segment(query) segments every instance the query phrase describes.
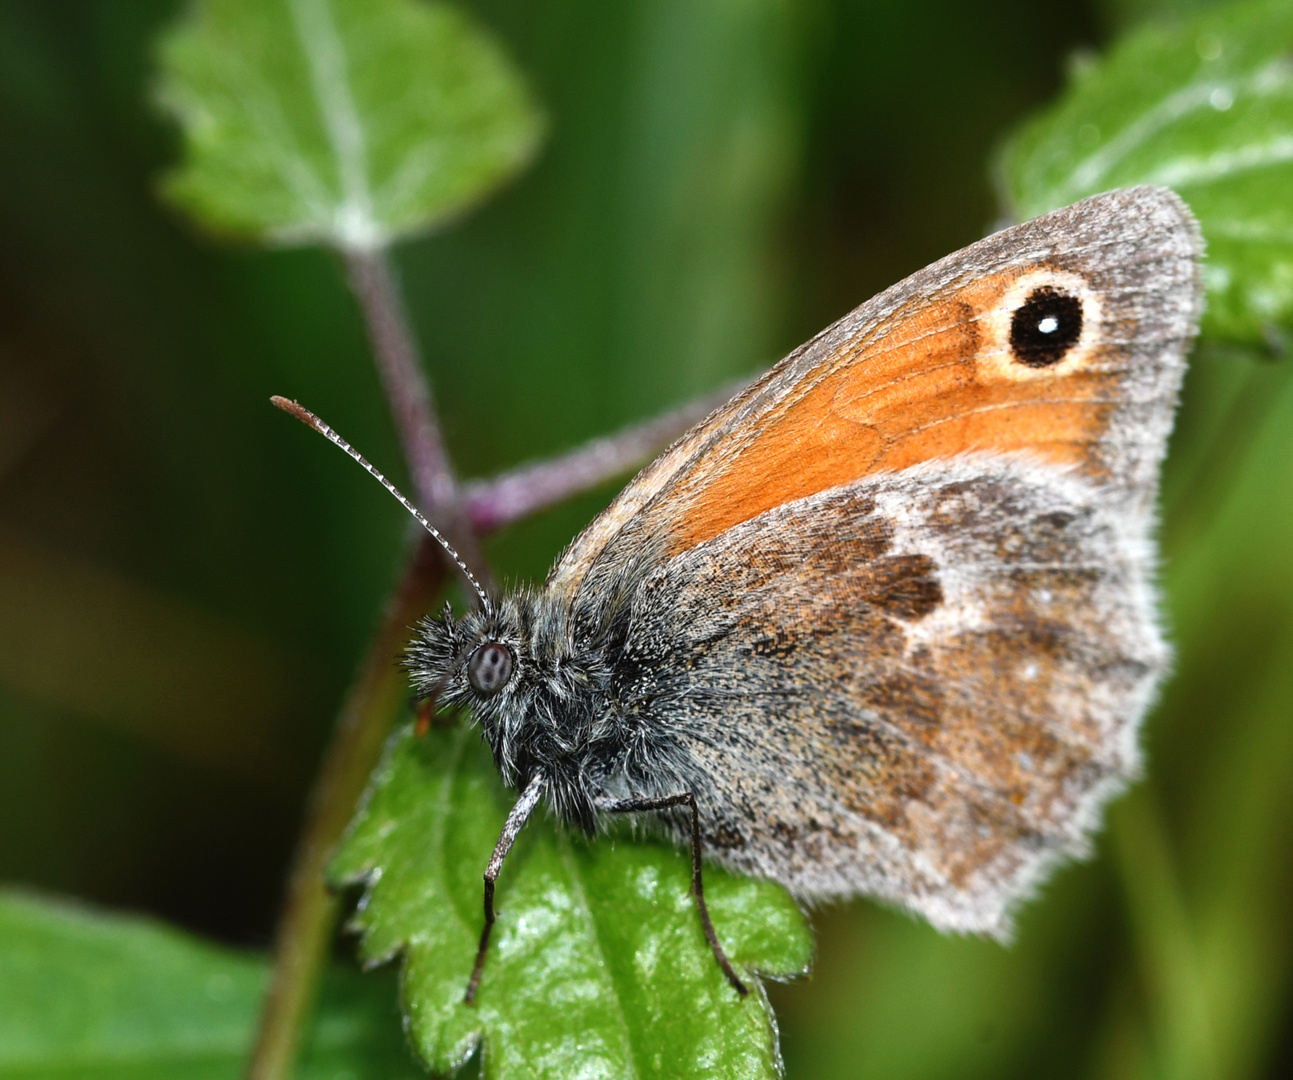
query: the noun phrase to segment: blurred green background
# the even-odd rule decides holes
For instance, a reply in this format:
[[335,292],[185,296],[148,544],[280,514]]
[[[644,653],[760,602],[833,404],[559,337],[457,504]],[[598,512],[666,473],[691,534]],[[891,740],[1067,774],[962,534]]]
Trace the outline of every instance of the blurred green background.
[[[367,479],[267,405],[271,392],[302,399],[399,479],[399,455],[354,305],[330,255],[227,249],[197,235],[155,198],[156,179],[177,157],[177,134],[149,108],[153,38],[178,12],[175,0],[0,0],[0,878],[153,914],[230,944],[267,944],[304,796],[336,708],[397,569],[407,533],[402,511]],[[397,253],[408,305],[438,392],[448,441],[464,476],[482,475],[562,449],[762,368],[878,289],[983,234],[995,219],[989,155],[1004,132],[1060,89],[1067,59],[1163,4],[821,0],[479,0],[467,5],[507,46],[543,101],[552,129],[536,166],[480,212]],[[1293,400],[1285,363],[1210,349],[1194,363],[1164,488],[1164,614],[1178,647],[1177,673],[1147,731],[1149,778],[1115,808],[1095,861],[1065,870],[1024,913],[1015,947],[949,938],[864,902],[818,912],[819,962],[813,981],[773,989],[790,1077],[1099,1076],[1280,1076],[1293,1067],[1290,991],[1293,867]],[[510,578],[540,576],[566,541],[613,493],[613,486],[510,531],[490,544],[495,567]]]

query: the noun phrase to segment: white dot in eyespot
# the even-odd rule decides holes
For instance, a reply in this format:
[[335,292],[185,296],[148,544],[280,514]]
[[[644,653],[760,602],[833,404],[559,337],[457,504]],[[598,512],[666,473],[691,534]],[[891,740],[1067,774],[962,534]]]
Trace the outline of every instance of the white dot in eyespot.
[[1055,332],[1059,326],[1058,319],[1053,316],[1046,316],[1038,322],[1038,331],[1045,334],[1050,334]]

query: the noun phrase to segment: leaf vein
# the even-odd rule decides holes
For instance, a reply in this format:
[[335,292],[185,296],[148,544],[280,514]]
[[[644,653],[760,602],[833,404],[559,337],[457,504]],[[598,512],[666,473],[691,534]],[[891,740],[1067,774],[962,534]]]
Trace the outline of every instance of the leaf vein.
[[569,875],[572,891],[584,911],[591,929],[590,937],[602,962],[602,966],[611,982],[616,1011],[628,1051],[628,1064],[631,1069],[630,1078],[636,1080],[641,1074],[637,1058],[638,1049],[622,1006],[622,1001],[613,967],[606,959],[606,953],[602,946],[598,923],[583,886],[582,876],[573,855],[568,838],[562,835],[557,839],[561,860]]
[[345,50],[328,0],[288,0],[294,25],[309,67],[314,91],[337,167],[343,202],[334,210],[334,226],[337,239],[343,246],[360,250],[371,250],[383,243],[383,231],[375,219],[368,179],[367,147],[357,105],[353,95]]

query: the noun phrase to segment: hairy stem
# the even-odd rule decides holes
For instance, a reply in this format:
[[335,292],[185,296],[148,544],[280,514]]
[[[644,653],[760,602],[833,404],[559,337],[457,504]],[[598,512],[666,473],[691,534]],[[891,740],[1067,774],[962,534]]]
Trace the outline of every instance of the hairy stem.
[[494,478],[464,483],[461,496],[471,525],[477,535],[488,534],[623,474],[645,462],[728,399],[739,388],[739,384],[617,433],[593,440],[568,453],[552,459],[526,464]]
[[344,254],[349,284],[360,305],[376,363],[415,488],[418,503],[429,519],[448,537],[468,565],[486,584],[491,578],[461,507],[455,475],[442,437],[430,385],[425,376],[386,250],[348,252]]
[[424,374],[386,251],[348,251],[345,256],[349,284],[361,306],[374,355],[420,504],[428,510],[454,504],[455,480],[436,417],[430,385]]

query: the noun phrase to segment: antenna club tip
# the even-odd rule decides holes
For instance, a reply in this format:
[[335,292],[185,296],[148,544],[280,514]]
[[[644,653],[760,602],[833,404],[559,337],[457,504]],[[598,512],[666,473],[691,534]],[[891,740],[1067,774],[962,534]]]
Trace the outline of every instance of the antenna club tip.
[[298,403],[292,400],[279,395],[272,395],[270,400],[273,405],[304,423],[317,431],[320,430],[320,422],[317,416]]

